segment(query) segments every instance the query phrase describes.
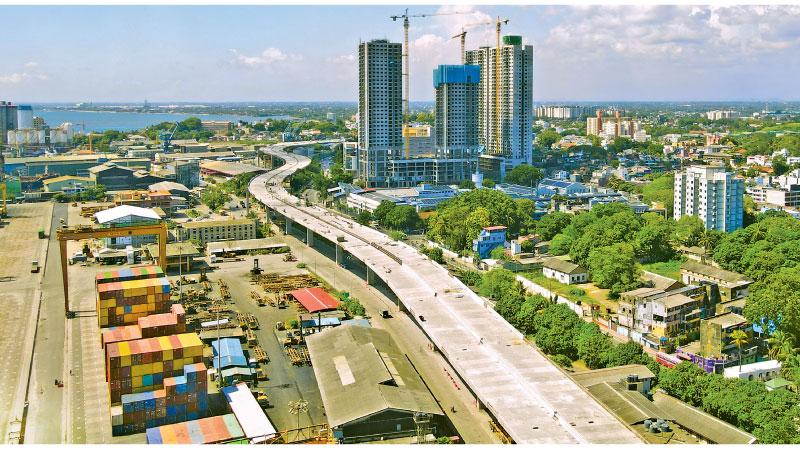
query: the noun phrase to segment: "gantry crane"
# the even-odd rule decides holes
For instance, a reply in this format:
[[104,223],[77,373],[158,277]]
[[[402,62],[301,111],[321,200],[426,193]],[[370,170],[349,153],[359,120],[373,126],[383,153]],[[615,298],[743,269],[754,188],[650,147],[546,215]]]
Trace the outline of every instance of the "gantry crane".
[[500,107],[500,90],[501,86],[500,79],[500,72],[501,36],[502,25],[507,24],[510,19],[502,19],[498,16],[495,22],[496,28],[496,40],[495,63],[495,71],[494,75],[495,81],[495,112],[496,118],[495,141],[496,146],[495,150],[496,154],[501,152],[501,130]]
[[[480,26],[486,25],[490,25],[494,23],[493,21],[488,21],[484,22],[476,23],[466,25],[461,28],[461,33],[455,35],[451,37],[451,39],[460,38],[460,52],[461,60],[462,64],[466,64],[466,56],[465,43],[467,32],[466,30]],[[505,23],[509,22],[506,19]]]
[[[409,61],[409,18],[420,18],[436,16],[449,15],[466,14],[469,12],[453,12],[409,15],[406,8],[404,14],[400,15],[390,16],[393,21],[403,18],[404,37],[402,58],[403,60],[403,68],[402,72],[403,80],[403,102],[404,130],[408,125],[407,119],[410,113],[409,104],[409,80],[410,76]],[[409,138],[404,132],[405,154],[406,158],[410,158],[410,145]]]

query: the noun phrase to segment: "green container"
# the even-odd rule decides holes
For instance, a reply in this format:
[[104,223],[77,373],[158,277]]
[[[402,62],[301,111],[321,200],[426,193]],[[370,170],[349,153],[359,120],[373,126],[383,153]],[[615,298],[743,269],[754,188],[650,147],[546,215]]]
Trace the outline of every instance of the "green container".
[[522,36],[516,35],[505,35],[507,36],[503,36],[503,44],[506,45],[522,45]]

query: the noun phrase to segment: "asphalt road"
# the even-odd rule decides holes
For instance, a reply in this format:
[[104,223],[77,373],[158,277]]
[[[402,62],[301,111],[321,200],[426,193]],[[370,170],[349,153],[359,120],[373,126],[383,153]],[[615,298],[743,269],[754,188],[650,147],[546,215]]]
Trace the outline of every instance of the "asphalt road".
[[65,341],[65,327],[66,323],[63,300],[63,288],[61,284],[61,265],[56,237],[56,231],[62,218],[67,221],[67,211],[68,205],[55,203],[53,207],[53,217],[49,234],[49,249],[45,263],[42,284],[42,302],[33,358],[33,367],[29,389],[29,406],[25,431],[25,443],[50,444],[63,442],[62,418],[62,409],[64,404],[65,390],[54,385],[54,378],[64,379]]

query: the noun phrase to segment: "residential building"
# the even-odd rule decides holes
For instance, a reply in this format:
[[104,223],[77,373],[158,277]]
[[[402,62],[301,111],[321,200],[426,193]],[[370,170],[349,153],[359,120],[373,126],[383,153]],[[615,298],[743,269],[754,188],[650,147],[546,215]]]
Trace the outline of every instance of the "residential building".
[[0,144],[7,144],[8,135],[10,130],[16,130],[18,127],[18,117],[17,106],[10,103],[12,102],[0,101]]
[[403,128],[403,137],[409,141],[409,158],[430,157],[434,155],[436,150],[435,141],[435,137],[432,132],[432,127],[429,125],[410,125]]
[[107,191],[138,189],[146,189],[150,185],[161,181],[165,181],[164,178],[153,175],[145,171],[117,165],[115,161],[88,168],[89,177],[95,184],[104,186]]
[[387,163],[387,168],[391,180],[391,184],[395,186],[412,187],[421,183],[444,184],[454,184],[471,177],[475,170],[476,158],[427,158],[419,157],[410,159],[390,159]]
[[179,229],[181,240],[189,240],[198,242],[201,245],[211,242],[230,240],[254,239],[256,236],[257,223],[253,220],[244,218],[240,219],[200,221],[183,223]]
[[86,177],[66,176],[61,176],[44,180],[43,179],[44,190],[47,192],[62,192],[65,194],[70,195],[82,192],[89,188],[94,187],[96,183],[91,179]]
[[388,332],[375,328],[349,325],[330,328],[306,337],[312,367],[319,387],[327,422],[337,443],[355,443],[432,434],[437,435],[444,431],[444,415],[434,398],[405,354],[399,350]]
[[571,285],[569,284],[585,283],[589,281],[588,270],[574,263],[555,257],[545,259],[542,263],[542,272],[545,277],[550,279],[554,279],[563,284]]
[[662,337],[670,338],[686,332],[697,331],[702,313],[701,309],[704,299],[703,290],[693,286],[687,288],[669,292],[654,288],[641,288],[621,294],[622,299],[619,303],[618,318],[620,325],[625,326],[642,335],[650,335],[649,340],[657,342]]
[[738,111],[728,110],[712,110],[714,111],[709,111],[705,113],[708,120],[717,120],[726,119],[737,118],[741,115]]
[[[731,312],[700,321],[700,354],[704,356],[729,361],[738,361],[738,349],[729,336],[736,330],[748,332],[751,328],[747,321],[743,316]],[[742,363],[755,362],[757,354],[758,343],[750,339],[746,348],[742,348]]]
[[[478,122],[478,143],[485,149],[479,160],[480,171],[486,176],[498,182],[503,180],[507,171],[522,163],[532,164],[533,122],[533,46],[523,45],[521,36],[504,36],[501,48],[484,47],[466,52],[466,64],[480,66]],[[499,49],[500,67],[495,67],[496,53]]]
[[800,184],[789,185],[785,188],[777,188],[761,186],[755,186],[746,188],[747,194],[751,196],[756,203],[766,203],[772,205],[783,207],[791,207],[795,208],[800,207]]
[[691,166],[675,174],[674,195],[674,219],[678,220],[685,215],[698,217],[704,224],[706,228],[728,232],[735,231],[743,226],[744,206],[744,181],[720,166]]
[[232,123],[229,121],[201,121],[201,128],[204,130],[213,131],[216,133],[226,133],[232,129]]
[[772,158],[767,155],[751,155],[746,158],[746,165],[770,166],[772,165]]
[[441,158],[473,158],[477,157],[479,143],[478,136],[479,83],[481,76],[481,67],[474,65],[440,65],[433,73],[433,83],[436,101],[435,112],[435,138],[437,149],[437,155]]
[[38,116],[34,116],[32,120],[32,128],[35,130],[42,130],[48,127],[47,123],[45,122],[43,118]]
[[[103,227],[108,227],[115,228],[135,225],[154,224],[160,223],[161,219],[156,212],[150,209],[127,205],[124,205],[97,212],[95,216],[96,221]],[[157,235],[145,235],[143,236],[133,236],[104,238],[103,240],[106,246],[110,248],[124,248],[127,246],[140,247],[147,243],[152,243],[157,242]]]
[[481,260],[489,258],[492,251],[493,250],[498,247],[505,247],[507,227],[503,226],[491,226],[483,228],[483,229],[473,241],[473,246],[472,250],[478,254]]
[[542,105],[536,108],[536,117],[539,118],[566,119],[573,119],[590,114],[590,110],[588,107],[580,106],[545,105]]
[[709,296],[714,304],[727,302],[733,300],[747,298],[749,286],[754,282],[740,274],[705,264],[692,260],[687,260],[682,263],[680,271],[682,282],[687,285],[694,284],[707,286]]
[[401,157],[403,145],[402,128],[403,121],[402,104],[402,49],[400,43],[392,43],[384,39],[360,43],[359,48],[359,140],[357,177],[365,182],[368,187],[381,186],[389,186],[388,160]]
[[722,375],[726,378],[738,378],[753,381],[760,381],[764,382],[781,377],[781,369],[782,365],[780,361],[774,360],[767,360],[748,364],[738,365],[725,368]]
[[17,105],[17,129],[33,129],[33,111],[31,105]]
[[175,175],[175,181],[190,189],[191,189],[200,185],[200,164],[199,159],[191,159],[185,160],[175,161],[174,165]]

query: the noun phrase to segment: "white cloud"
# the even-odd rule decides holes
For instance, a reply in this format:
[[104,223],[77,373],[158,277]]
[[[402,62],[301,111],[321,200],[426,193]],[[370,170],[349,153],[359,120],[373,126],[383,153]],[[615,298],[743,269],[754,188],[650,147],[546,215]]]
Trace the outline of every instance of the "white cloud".
[[23,65],[24,70],[5,74],[0,74],[0,84],[21,84],[29,80],[38,80],[43,81],[48,79],[47,75],[34,69],[39,65],[36,63],[29,62]]
[[342,54],[344,55],[339,55],[326,58],[326,62],[331,63],[337,64],[346,63],[351,63],[356,60],[356,56],[352,54]]
[[303,59],[302,55],[288,54],[277,48],[270,47],[263,50],[260,54],[253,56],[245,55],[234,49],[229,50],[233,53],[235,63],[248,67],[255,67],[269,65],[286,61],[298,61]]
[[38,66],[38,63],[36,62],[28,62],[24,64],[24,66],[27,70],[28,69],[34,68]]

